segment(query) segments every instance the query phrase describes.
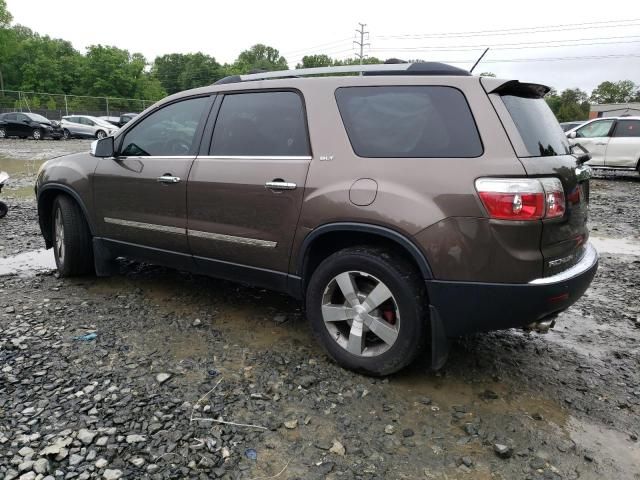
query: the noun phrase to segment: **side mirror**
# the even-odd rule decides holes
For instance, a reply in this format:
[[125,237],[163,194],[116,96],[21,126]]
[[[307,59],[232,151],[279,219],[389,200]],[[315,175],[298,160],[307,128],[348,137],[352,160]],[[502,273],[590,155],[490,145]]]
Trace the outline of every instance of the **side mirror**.
[[572,132],[567,133],[567,137],[571,139],[573,139],[577,138],[577,133],[576,131],[572,131]]
[[115,152],[114,151],[114,136],[109,136],[107,137],[93,141],[91,144],[90,151],[91,155],[102,158],[113,157]]

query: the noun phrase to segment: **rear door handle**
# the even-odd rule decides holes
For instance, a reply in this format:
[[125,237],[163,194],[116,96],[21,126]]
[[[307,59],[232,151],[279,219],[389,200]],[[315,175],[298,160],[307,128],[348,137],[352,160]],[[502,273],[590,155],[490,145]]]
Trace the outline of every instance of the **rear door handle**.
[[156,178],[159,183],[172,184],[179,183],[181,179],[180,178],[180,177],[169,175],[171,174],[166,174]]
[[265,183],[265,187],[272,190],[293,190],[297,188],[297,184],[290,182],[286,182],[280,179],[276,179]]

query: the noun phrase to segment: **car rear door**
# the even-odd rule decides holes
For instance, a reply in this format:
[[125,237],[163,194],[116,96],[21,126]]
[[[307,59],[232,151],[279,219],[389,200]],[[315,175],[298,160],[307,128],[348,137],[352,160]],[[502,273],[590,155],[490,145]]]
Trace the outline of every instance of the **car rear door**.
[[566,210],[561,217],[542,219],[541,251],[544,259],[542,271],[543,276],[552,275],[569,267],[578,262],[582,256],[588,237],[587,221],[590,169],[580,163],[576,156],[572,155],[566,136],[543,98],[547,90],[544,86],[514,82],[508,82],[492,91],[490,97],[501,119],[518,157],[530,177],[542,178],[553,177],[560,179],[564,192]]
[[211,105],[210,96],[199,96],[183,99],[163,105],[143,118],[116,139],[116,157],[101,159],[94,174],[94,199],[100,236],[147,252],[154,251],[161,256],[161,263],[179,267],[191,262],[186,233],[186,191],[188,174],[199,147],[202,129]]
[[293,239],[300,211],[311,154],[303,98],[300,92],[289,90],[266,90],[257,92],[237,92],[220,96],[214,109],[218,111],[214,130],[212,122],[207,128],[210,145],[195,161],[189,177],[188,190],[188,233],[191,250],[199,267],[206,272],[212,271],[221,276],[231,267],[236,271],[249,264],[254,270],[253,283],[261,283],[260,273],[267,271],[286,272]]
[[9,113],[4,116],[4,121],[6,122],[5,126],[6,136],[16,136],[21,135],[19,132],[20,130],[17,123],[17,113]]
[[610,135],[615,125],[615,119],[603,119],[591,122],[576,130],[576,137],[570,142],[574,144],[578,143],[589,151],[591,158],[586,164],[596,166],[604,166],[607,149],[610,139]]
[[609,167],[619,167],[636,169],[640,163],[640,119],[618,119],[607,148],[605,165]]

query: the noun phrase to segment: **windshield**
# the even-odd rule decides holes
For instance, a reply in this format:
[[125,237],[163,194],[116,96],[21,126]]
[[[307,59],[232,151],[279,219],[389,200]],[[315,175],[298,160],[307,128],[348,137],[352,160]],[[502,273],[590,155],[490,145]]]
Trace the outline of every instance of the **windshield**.
[[533,157],[563,155],[570,153],[569,144],[553,113],[548,106],[545,100],[541,98],[528,98],[511,95],[502,95],[501,98],[509,113],[526,147],[527,155]]
[[35,114],[31,113],[27,115],[34,121],[42,123],[50,123],[50,121],[46,118],[45,117],[38,114]]

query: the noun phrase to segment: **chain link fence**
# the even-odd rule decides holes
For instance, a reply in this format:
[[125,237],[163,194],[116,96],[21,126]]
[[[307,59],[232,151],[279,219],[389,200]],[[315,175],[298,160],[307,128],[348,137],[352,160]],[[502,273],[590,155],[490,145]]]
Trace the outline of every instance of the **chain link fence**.
[[67,115],[90,115],[98,117],[103,116],[119,117],[122,113],[138,113],[154,103],[154,101],[137,99],[56,94],[37,92],[30,92],[10,90],[0,90],[0,113],[13,112],[28,112],[40,114],[51,120],[58,120]]

